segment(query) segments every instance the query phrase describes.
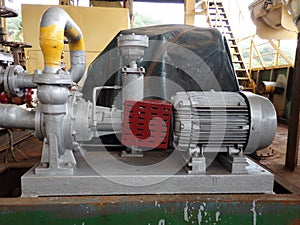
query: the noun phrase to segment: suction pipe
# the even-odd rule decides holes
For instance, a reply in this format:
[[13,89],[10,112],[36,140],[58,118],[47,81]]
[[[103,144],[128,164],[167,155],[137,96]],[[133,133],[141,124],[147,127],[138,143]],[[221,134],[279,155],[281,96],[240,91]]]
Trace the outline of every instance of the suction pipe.
[[11,128],[30,129],[34,129],[35,127],[35,114],[33,111],[29,111],[15,105],[9,104],[0,104],[0,127]]

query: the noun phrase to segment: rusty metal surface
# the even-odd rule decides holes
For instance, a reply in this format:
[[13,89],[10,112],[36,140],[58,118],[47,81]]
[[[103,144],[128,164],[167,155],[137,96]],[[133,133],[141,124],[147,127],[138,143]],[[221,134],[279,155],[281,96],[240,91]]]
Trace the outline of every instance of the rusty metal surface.
[[105,196],[85,196],[63,197],[50,197],[28,198],[0,198],[0,207],[18,206],[31,205],[31,206],[38,205],[54,205],[65,204],[69,205],[86,204],[95,204],[100,206],[104,206],[106,204],[111,204],[130,203],[134,202],[149,203],[157,201],[160,202],[181,202],[185,203],[186,201],[191,202],[195,201],[196,202],[251,202],[255,201],[260,202],[267,202],[289,204],[300,204],[300,195],[286,194],[247,194],[215,195],[204,195],[195,194],[191,195],[137,195]]
[[298,158],[299,141],[300,133],[299,117],[300,107],[300,33],[298,33],[298,40],[296,54],[295,64],[295,68],[293,76],[292,94],[291,101],[291,108],[289,120],[289,125],[288,140],[287,144],[286,153],[285,167],[293,172],[297,166]]
[[[32,136],[33,136],[32,131],[22,131],[21,130],[13,132],[13,135],[14,139],[13,144],[15,145],[23,141]],[[4,151],[5,150],[9,147],[9,136],[4,134],[0,136],[0,152]],[[3,134],[5,131],[6,130],[2,130]]]
[[0,224],[10,225],[11,224],[58,224],[71,225],[78,224],[83,225],[90,224],[157,224],[161,225],[166,224],[246,224],[299,224],[300,220],[300,200],[299,196],[293,195],[137,195],[135,196],[106,196],[102,197],[98,196],[74,197],[38,198],[32,198],[0,199]]
[[[14,154],[17,161],[15,161],[9,154],[8,156],[6,165],[12,163],[20,163],[24,161],[29,161],[33,158],[35,158],[39,159],[41,155],[42,143],[41,141],[34,137],[32,133],[33,131],[17,130],[13,131],[13,144]],[[5,161],[5,157],[7,154],[6,150],[10,148],[9,141],[9,136],[5,130],[1,130],[0,139],[0,166]]]
[[[275,175],[275,181],[288,190],[292,193],[296,194],[300,194],[300,169],[299,165],[293,172],[285,168],[285,153],[287,144],[288,126],[283,124],[278,124],[277,131],[276,135],[272,143],[267,149],[274,151],[274,155],[267,157],[263,157],[259,160],[259,164],[270,171]],[[298,165],[300,161],[300,155],[298,155]]]

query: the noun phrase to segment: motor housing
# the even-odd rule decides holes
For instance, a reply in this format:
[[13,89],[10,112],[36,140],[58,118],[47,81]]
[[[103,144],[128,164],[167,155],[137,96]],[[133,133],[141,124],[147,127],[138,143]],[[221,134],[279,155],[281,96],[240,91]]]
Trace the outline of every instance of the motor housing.
[[256,150],[266,147],[271,143],[275,135],[277,123],[275,110],[271,102],[266,98],[251,93],[243,92],[219,92],[212,91],[208,92],[178,92],[172,98],[172,104],[174,107],[174,129],[173,133],[174,139],[174,147],[179,149],[185,151],[199,147],[205,151],[216,152],[228,151],[228,148],[239,149],[248,154],[252,153]]

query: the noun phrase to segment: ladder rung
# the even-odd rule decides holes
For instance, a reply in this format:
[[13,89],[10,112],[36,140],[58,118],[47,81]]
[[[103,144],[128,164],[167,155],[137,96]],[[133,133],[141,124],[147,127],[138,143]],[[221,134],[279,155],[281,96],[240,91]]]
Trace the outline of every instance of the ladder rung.
[[235,41],[235,38],[227,38],[228,41]]
[[247,70],[245,69],[235,69],[236,72],[245,72]]
[[238,80],[244,80],[242,81],[250,80],[248,77],[238,77],[237,76]]
[[[233,40],[229,40],[227,39],[228,42],[230,42],[229,45],[237,46],[236,42],[233,38]],[[234,48],[235,48],[235,47],[234,46]]]
[[222,5],[222,1],[208,1],[208,3],[212,5],[217,4],[218,4]]
[[209,2],[208,5],[210,7],[215,7],[222,8],[220,7],[224,8],[223,7],[222,1],[218,1],[220,2],[213,2],[215,3]]
[[[224,12],[219,12],[218,14],[225,16],[226,16],[226,13]],[[208,14],[212,15],[216,15],[216,12],[211,12]]]
[[209,6],[208,9],[211,10],[222,10],[225,8],[223,7],[219,7],[221,6],[215,7]]
[[239,64],[244,62],[240,60],[238,61],[233,61],[233,63],[239,63]]
[[230,45],[230,48],[238,48],[238,46],[236,45]]
[[[226,25],[228,24],[224,25],[222,26],[224,27],[230,28],[230,25]],[[217,27],[222,27],[221,25],[217,25]]]
[[222,20],[218,19],[211,19],[211,21],[219,21],[228,22],[228,21],[227,17],[226,19],[220,19]]

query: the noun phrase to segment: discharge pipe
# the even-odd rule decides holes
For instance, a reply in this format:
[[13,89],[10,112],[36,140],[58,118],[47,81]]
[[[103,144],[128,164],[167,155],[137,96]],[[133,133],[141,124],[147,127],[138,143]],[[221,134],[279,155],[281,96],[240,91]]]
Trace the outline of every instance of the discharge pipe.
[[56,7],[50,8],[43,14],[40,25],[40,46],[43,54],[44,60],[44,73],[56,73],[60,69],[61,57],[62,52],[64,47],[64,36],[68,39],[70,52],[70,58],[71,64],[70,73],[74,82],[78,82],[82,77],[85,71],[86,61],[85,46],[82,33],[80,29],[77,25],[72,19],[63,9]]

